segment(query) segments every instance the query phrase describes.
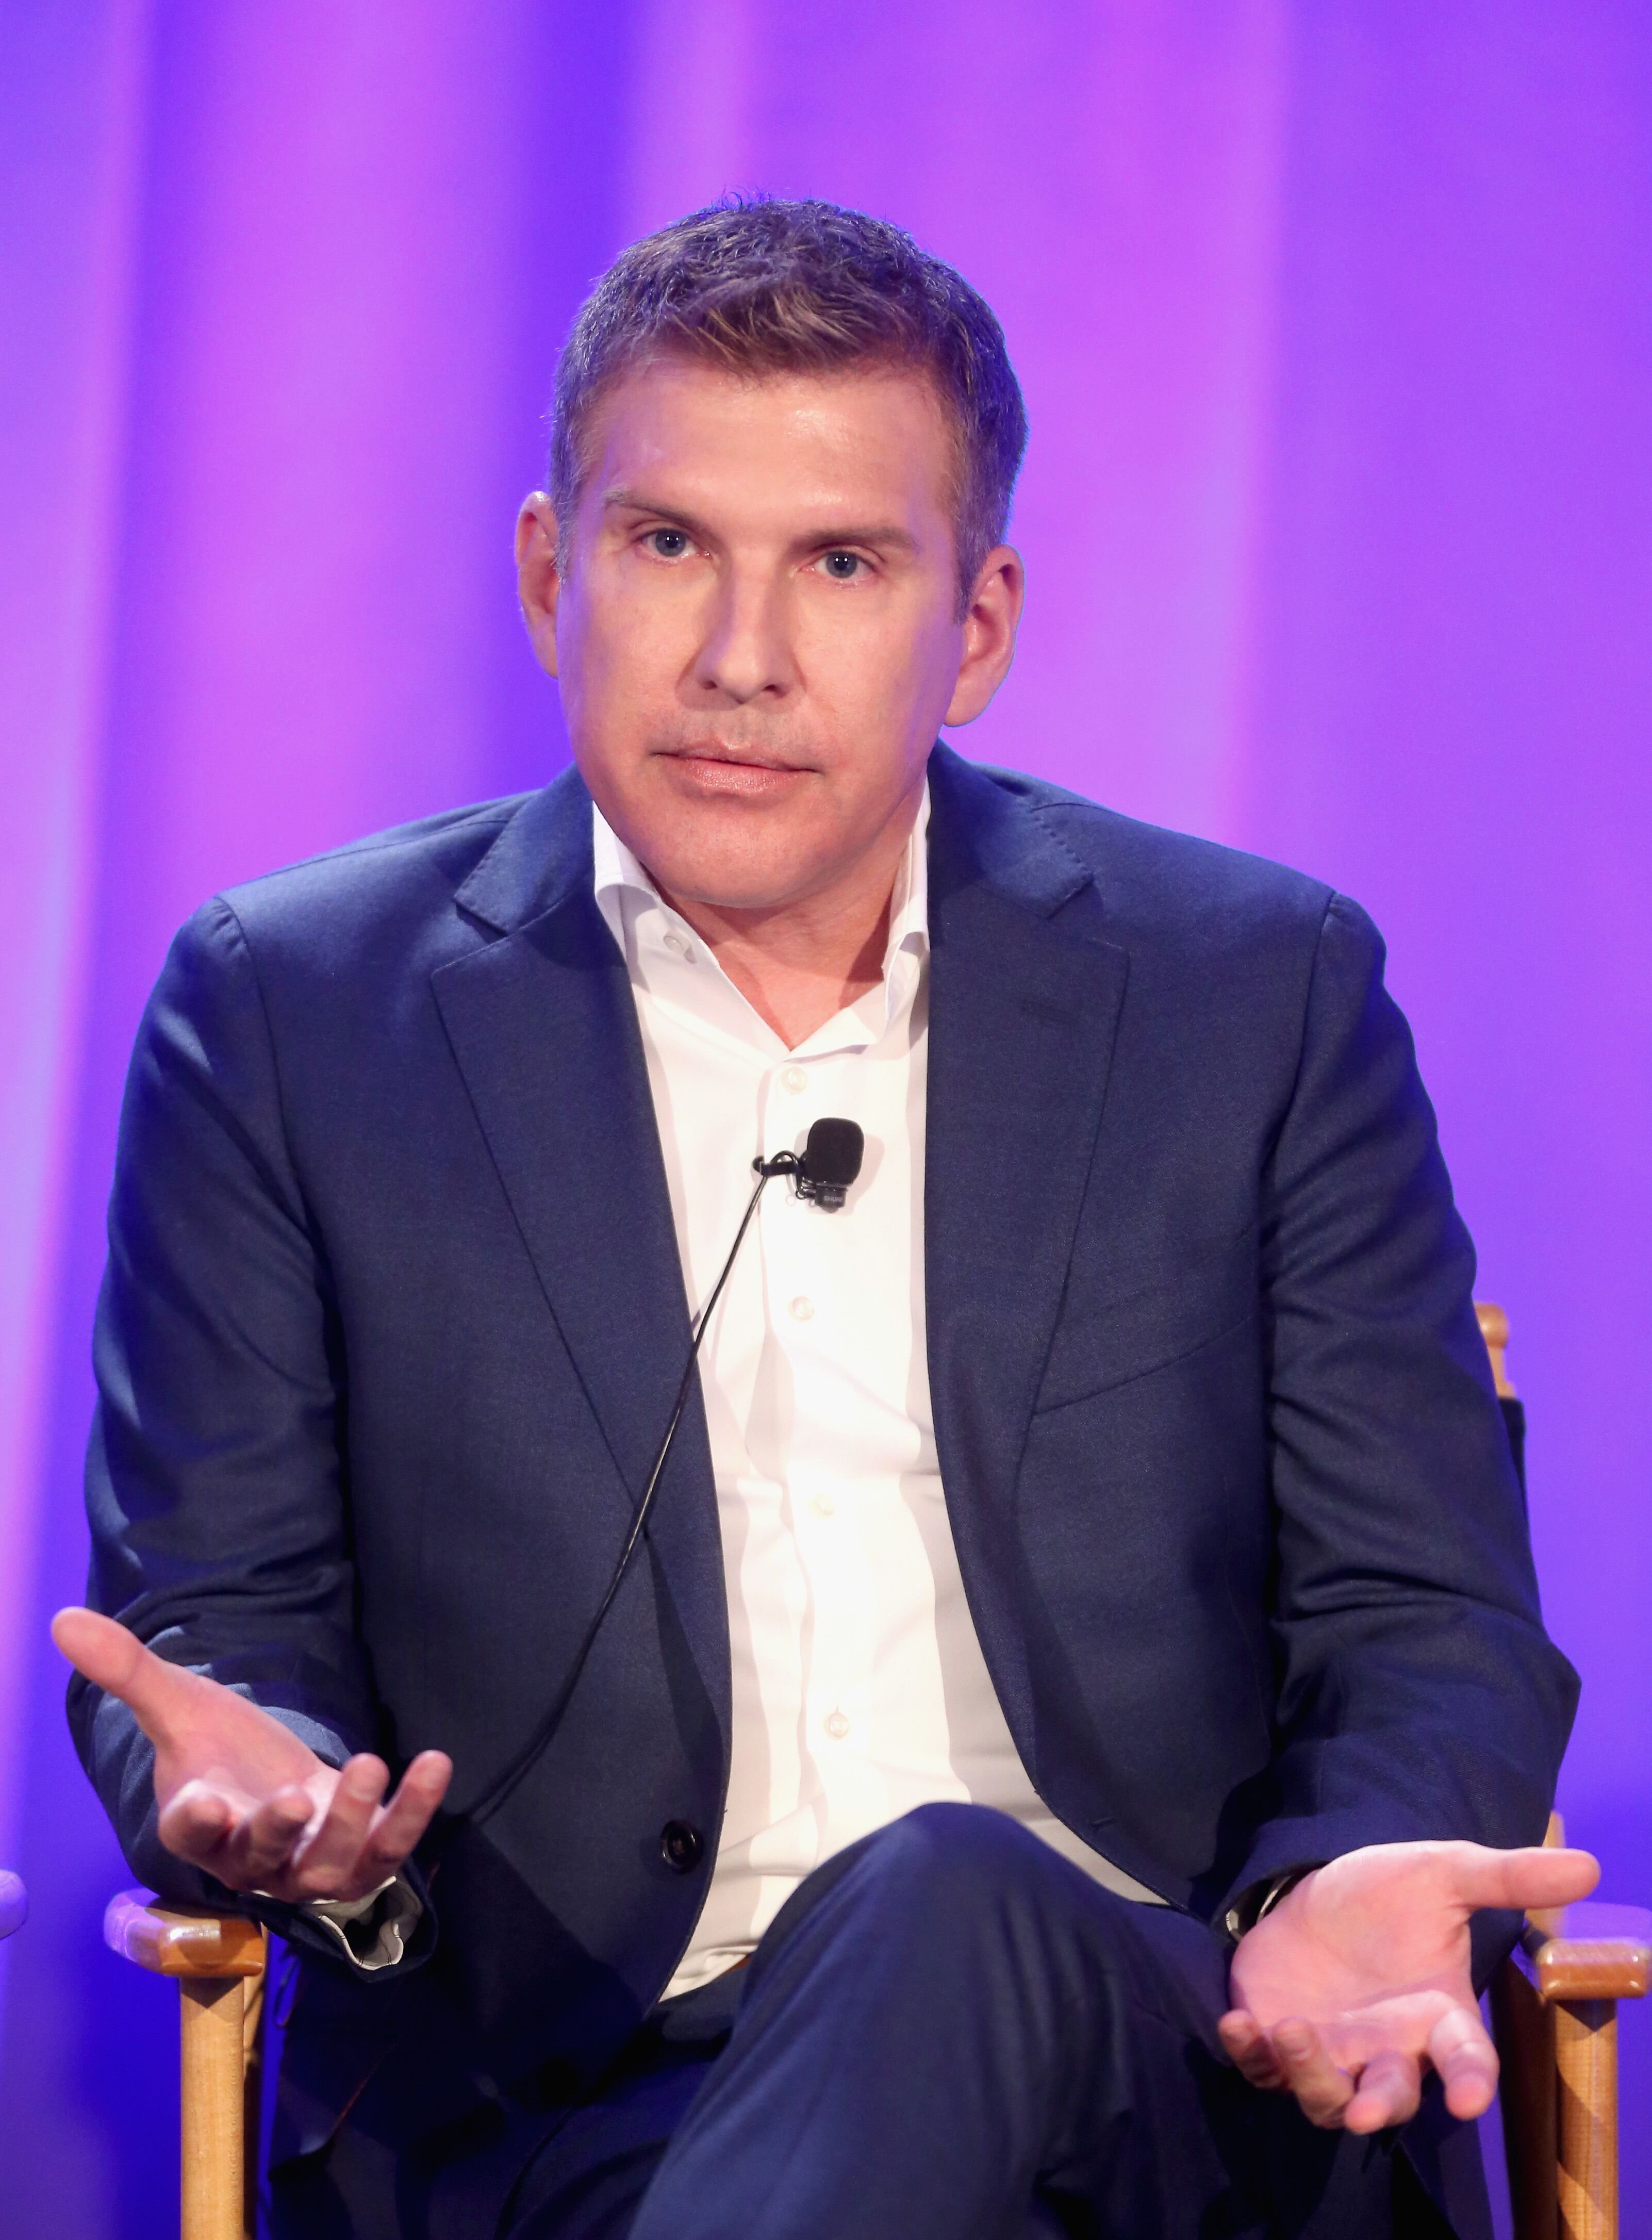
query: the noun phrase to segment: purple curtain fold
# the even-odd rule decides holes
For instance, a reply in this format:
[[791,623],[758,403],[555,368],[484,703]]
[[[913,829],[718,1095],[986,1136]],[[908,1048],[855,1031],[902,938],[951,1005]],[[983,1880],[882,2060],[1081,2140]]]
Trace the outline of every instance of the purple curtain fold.
[[[1004,319],[1034,426],[1016,523],[1032,585],[1018,668],[964,750],[1042,772],[1131,811],[1297,862],[1365,902],[1385,930],[1489,1294],[1511,1310],[1514,1371],[1531,1409],[1532,1519],[1550,1625],[1586,1683],[1561,1802],[1619,1897],[1652,1897],[1652,1523],[1641,1363],[1652,1288],[1652,17],[1634,0],[1356,7],[1349,0],[1045,0],[1019,10],[914,0],[849,17],[736,0],[367,0],[343,10],[319,0],[16,0],[1,14],[0,724],[7,772],[0,859],[0,1859],[30,1882],[30,1923],[0,1950],[1,2235],[146,2240],[177,2230],[170,1995],[101,1950],[97,1920],[123,1870],[69,1750],[45,1615],[80,1590],[87,1337],[120,1083],[136,1017],[177,923],[223,883],[443,804],[535,784],[566,755],[555,698],[521,639],[508,558],[514,503],[537,477],[553,354],[583,288],[627,237],[729,188],[823,193],[899,219],[981,284]],[[1652,2015],[1624,2019],[1625,2231],[1652,2223]]]

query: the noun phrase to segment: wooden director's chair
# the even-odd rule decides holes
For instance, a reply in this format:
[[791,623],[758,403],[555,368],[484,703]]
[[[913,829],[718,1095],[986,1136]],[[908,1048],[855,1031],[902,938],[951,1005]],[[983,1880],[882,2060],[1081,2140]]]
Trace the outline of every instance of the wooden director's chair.
[[[1492,2020],[1502,2067],[1500,2097],[1516,2240],[1618,2240],[1616,2002],[1646,1996],[1652,1970],[1652,1912],[1632,1907],[1586,1903],[1529,1918],[1521,1942],[1491,1987]],[[182,2016],[182,2240],[254,2240],[266,1936],[245,1917],[163,1907],[141,1890],[117,1896],[105,1913],[104,1938],[114,1950],[153,1972],[178,1978]],[[1523,1413],[1503,1368],[1509,1327],[1502,1309],[1485,1303],[1476,1309],[1523,1484]],[[1563,1842],[1558,1816],[1553,1816],[1547,1841]]]

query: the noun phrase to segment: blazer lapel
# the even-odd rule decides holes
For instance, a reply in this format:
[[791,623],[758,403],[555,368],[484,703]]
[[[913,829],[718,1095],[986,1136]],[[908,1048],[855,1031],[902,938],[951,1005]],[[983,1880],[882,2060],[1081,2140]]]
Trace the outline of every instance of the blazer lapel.
[[943,1483],[969,1602],[1005,1711],[1025,1758],[1033,1718],[1002,1531],[1008,1521],[1020,1455],[1056,1321],[1102,1113],[1128,968],[1127,952],[1099,937],[1100,910],[1089,872],[1024,804],[943,747],[931,760],[929,1021],[925,1199],[926,1306],[931,1401]]
[[[691,1340],[688,1310],[646,1066],[624,964],[592,894],[590,796],[571,770],[524,805],[456,897],[460,909],[503,936],[433,974],[436,999],[490,1153],[551,1312],[614,1460],[616,1506],[635,1506],[667,1422]],[[696,1399],[683,1421],[648,1532],[697,1650],[727,1727],[726,1611],[715,1492],[703,1414]]]

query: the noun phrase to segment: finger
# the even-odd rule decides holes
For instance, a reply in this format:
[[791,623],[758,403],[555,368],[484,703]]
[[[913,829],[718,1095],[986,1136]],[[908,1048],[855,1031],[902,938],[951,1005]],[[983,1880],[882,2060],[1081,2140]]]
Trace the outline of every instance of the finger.
[[1265,2032],[1248,2011],[1236,2009],[1222,2017],[1218,2023],[1218,2033],[1224,2050],[1245,2079],[1260,2089],[1275,2090],[1283,2085],[1283,2075]]
[[230,1871],[219,1870],[233,1887],[247,1890],[260,1889],[278,1880],[289,1864],[315,1810],[312,1799],[303,1787],[292,1783],[258,1803],[235,1828],[224,1849]]
[[184,1783],[159,1811],[157,1831],[164,1847],[174,1855],[197,1865],[215,1867],[237,1822],[237,1808],[220,1791],[199,1780]]
[[343,1768],[322,1820],[293,1857],[292,1870],[305,1897],[332,1897],[353,1892],[354,1870],[364,1847],[389,1781],[389,1770],[381,1758],[363,1752],[350,1758]]
[[363,1865],[378,1881],[398,1870],[422,1837],[447,1791],[452,1775],[452,1761],[443,1752],[431,1750],[420,1753],[406,1769],[397,1790],[370,1832],[363,1854]]
[[154,1655],[125,1626],[89,1609],[71,1606],[57,1613],[51,1623],[52,1639],[61,1652],[84,1677],[128,1704],[151,1740],[158,1739],[193,1677]]
[[1285,2086],[1292,2092],[1313,2123],[1321,2128],[1336,2128],[1354,2091],[1353,2082],[1332,2060],[1317,2030],[1306,2020],[1293,2017],[1278,2024],[1270,2034],[1272,2047],[1282,2068]]
[[1529,1847],[1504,1851],[1461,1841],[1447,1846],[1451,1873],[1460,1900],[1471,1908],[1495,1907],[1514,1910],[1546,1909],[1574,1903],[1588,1896],[1599,1881],[1599,1863],[1587,1851],[1564,1848]]
[[1420,2105],[1422,2073],[1417,2057],[1400,2051],[1388,2051],[1376,2055],[1361,2071],[1356,2090],[1342,2113],[1342,2127],[1354,2132],[1369,2134],[1409,2120]]
[[1452,2115],[1463,2121],[1475,2119],[1489,2107],[1495,2094],[1499,2071],[1498,2057],[1476,2007],[1463,2005],[1455,2007],[1434,2025],[1428,2040],[1428,2057],[1441,2077],[1448,2106]]

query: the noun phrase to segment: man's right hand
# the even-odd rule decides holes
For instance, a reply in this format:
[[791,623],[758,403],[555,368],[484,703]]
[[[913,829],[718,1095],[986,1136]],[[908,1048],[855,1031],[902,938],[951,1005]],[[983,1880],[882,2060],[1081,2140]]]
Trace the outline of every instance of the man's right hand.
[[59,1611],[51,1628],[57,1648],[85,1678],[127,1704],[156,1750],[154,1778],[160,1839],[169,1850],[233,1889],[290,1903],[364,1898],[396,1873],[423,1833],[446,1792],[453,1767],[444,1753],[427,1750],[412,1759],[393,1797],[385,1802],[389,1770],[377,1757],[362,1753],[337,1770],[325,1763],[280,1722],[227,1687],[157,1657],[123,1626],[85,1608]]

